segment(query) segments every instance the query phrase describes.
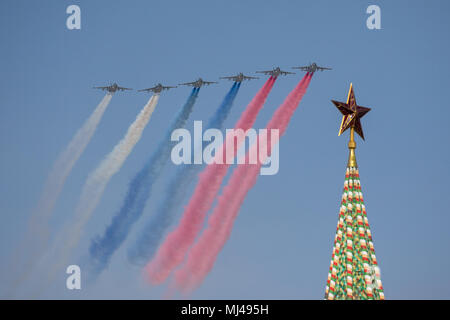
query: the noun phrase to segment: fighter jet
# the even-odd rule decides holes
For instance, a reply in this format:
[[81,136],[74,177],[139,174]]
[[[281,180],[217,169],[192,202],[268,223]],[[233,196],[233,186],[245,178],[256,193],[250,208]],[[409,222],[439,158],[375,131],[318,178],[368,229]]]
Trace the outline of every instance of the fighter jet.
[[177,86],[164,86],[160,83],[157,84],[157,85],[151,88],[143,89],[137,91],[140,92],[150,92],[159,93],[163,91],[164,90],[168,90],[172,88],[177,88]]
[[293,69],[300,69],[300,70],[308,72],[313,73],[317,71],[332,70],[331,68],[325,67],[321,67],[316,64],[317,63],[312,63],[307,66],[293,67]]
[[98,89],[110,92],[110,93],[114,93],[114,92],[118,91],[133,90],[130,88],[121,87],[116,83],[114,83],[109,86],[99,87],[93,87],[94,89]]
[[279,76],[280,75],[296,74],[292,72],[283,71],[278,67],[277,67],[272,70],[264,71],[256,71],[256,73],[260,73],[268,75],[270,75],[275,78]]
[[193,82],[184,83],[178,84],[180,85],[193,86],[195,88],[199,88],[203,86],[203,85],[207,85],[219,83],[217,82],[213,82],[205,81],[201,78],[199,78],[199,79]]
[[221,78],[219,79],[224,79],[231,80],[237,82],[241,82],[245,80],[260,79],[257,77],[245,76],[242,72],[234,76],[219,77]]

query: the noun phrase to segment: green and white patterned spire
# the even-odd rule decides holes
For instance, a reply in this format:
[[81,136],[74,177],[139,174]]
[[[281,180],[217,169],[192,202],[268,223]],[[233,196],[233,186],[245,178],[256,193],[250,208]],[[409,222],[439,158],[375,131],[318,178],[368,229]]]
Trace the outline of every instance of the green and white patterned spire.
[[336,233],[325,293],[325,298],[330,300],[339,299],[343,300],[347,299],[380,300],[384,300],[384,294],[380,276],[380,271],[376,257],[371,233],[362,194],[358,168],[354,167],[347,167],[343,193],[339,214],[339,218]]

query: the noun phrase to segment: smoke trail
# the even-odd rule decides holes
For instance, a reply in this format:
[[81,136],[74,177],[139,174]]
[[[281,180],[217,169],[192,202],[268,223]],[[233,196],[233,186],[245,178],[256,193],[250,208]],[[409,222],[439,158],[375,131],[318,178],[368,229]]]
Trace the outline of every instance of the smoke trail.
[[[57,200],[62,190],[66,180],[72,169],[90,141],[97,128],[100,121],[112,98],[112,93],[107,93],[90,116],[78,131],[64,150],[57,158],[44,185],[41,197],[31,216],[23,239],[18,247],[14,252],[15,256],[11,259],[14,266],[11,270],[15,270],[18,275],[18,279],[14,280],[12,286],[16,287],[28,277],[23,273],[26,273],[31,270],[33,262],[41,255],[48,242],[49,238],[48,221],[50,218]],[[27,257],[18,257],[25,252],[27,252]],[[21,271],[16,271],[18,267]]]
[[[142,135],[143,131],[149,120],[159,100],[159,94],[155,94],[150,98],[148,102],[138,115],[135,121],[130,125],[126,134],[123,138],[88,177],[83,187],[79,201],[75,211],[75,216],[68,229],[62,235],[63,238],[61,248],[64,252],[63,256],[67,256],[76,245],[81,237],[83,229],[95,210],[111,177],[118,172]],[[61,264],[63,264],[65,259],[62,259]]]
[[160,143],[158,147],[144,167],[140,170],[130,183],[124,202],[120,210],[112,219],[111,223],[106,229],[103,235],[92,240],[89,251],[90,257],[90,269],[91,275],[94,279],[100,272],[106,268],[114,252],[119,248],[126,238],[133,225],[143,213],[147,199],[150,197],[153,185],[170,157],[171,150],[175,142],[171,142],[171,135],[174,130],[184,126],[192,110],[199,93],[200,88],[194,88],[186,103],[181,110],[168,130],[166,135]]
[[92,114],[78,131],[65,150],[60,155],[56,161],[52,170],[46,182],[42,197],[38,205],[38,218],[36,215],[35,220],[41,221],[43,217],[46,221],[48,219],[54,207],[56,200],[60,193],[67,177],[71,171],[74,165],[81,155],[92,137],[104,113],[112,98],[112,94],[108,92]]
[[[181,165],[176,172],[175,176],[167,186],[163,199],[156,213],[146,225],[135,244],[128,252],[128,257],[131,262],[140,265],[144,265],[153,256],[161,241],[167,229],[171,226],[183,199],[190,184],[196,177],[202,168],[202,165]],[[241,84],[235,82],[227,94],[219,107],[208,123],[207,128],[214,128],[221,129],[230,111]],[[203,152],[203,147],[199,146],[201,149],[193,152]]]
[[[196,288],[203,280],[212,268],[217,257],[230,235],[234,221],[247,194],[256,182],[261,166],[265,159],[261,159],[257,164],[252,164],[238,165],[218,200],[218,204],[209,218],[208,222],[208,226],[197,242],[190,251],[185,265],[182,269],[177,270],[175,274],[175,279],[177,287],[183,291],[188,292]],[[279,129],[280,138],[284,133],[294,112],[298,106],[307,89],[311,79],[312,75],[306,74],[293,91],[288,96],[284,102],[276,111],[267,126],[268,133],[272,129]],[[258,152],[258,144],[255,143],[247,155],[247,164],[249,154]],[[270,142],[267,147],[267,153],[263,152],[264,155],[269,155],[273,146]],[[265,148],[260,143],[259,148]]]
[[[203,172],[199,175],[199,180],[193,195],[185,209],[179,224],[175,230],[169,233],[153,259],[146,267],[149,277],[149,281],[154,284],[158,284],[165,280],[172,270],[182,262],[187,251],[192,244],[203,225],[204,218],[209,210],[226,174],[231,162],[230,155],[226,153],[226,145],[234,145],[235,153],[245,138],[239,137],[235,145],[233,135],[227,135],[225,143],[214,158],[217,160],[223,160],[223,155],[226,154],[226,159],[225,164],[218,164],[214,163],[207,166]],[[247,107],[236,124],[235,129],[241,129],[245,131],[252,127],[255,120],[276,80],[276,78],[270,77],[264,85],[259,91]]]

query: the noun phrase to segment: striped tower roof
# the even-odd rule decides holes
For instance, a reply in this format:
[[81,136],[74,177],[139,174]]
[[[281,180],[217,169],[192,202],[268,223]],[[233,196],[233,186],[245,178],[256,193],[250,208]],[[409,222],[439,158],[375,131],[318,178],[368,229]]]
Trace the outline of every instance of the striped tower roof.
[[354,167],[347,167],[343,191],[331,261],[327,281],[325,295],[325,299],[384,299],[384,294],[380,276],[380,271],[376,257],[371,233],[361,188],[358,168]]

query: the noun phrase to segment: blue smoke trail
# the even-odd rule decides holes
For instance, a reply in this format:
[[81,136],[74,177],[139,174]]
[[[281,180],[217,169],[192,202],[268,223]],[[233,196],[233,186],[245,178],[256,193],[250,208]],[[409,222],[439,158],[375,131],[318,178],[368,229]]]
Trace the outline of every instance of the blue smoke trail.
[[[201,165],[190,164],[192,165],[181,165],[178,169],[174,177],[168,185],[162,201],[156,213],[146,225],[133,247],[129,248],[128,255],[129,261],[137,265],[145,265],[155,253],[168,228],[169,228],[176,217],[177,211],[183,201],[190,183],[194,180],[202,168]],[[221,129],[230,111],[241,84],[235,82],[223,101],[221,105],[210,120],[207,128],[214,128]]]
[[187,101],[167,131],[166,135],[145,165],[137,174],[130,183],[129,188],[120,211],[113,217],[111,224],[107,227],[103,236],[98,236],[92,240],[89,251],[90,257],[90,266],[91,276],[94,278],[104,270],[107,266],[111,257],[124,241],[133,225],[143,213],[147,199],[150,197],[153,186],[167,161],[170,157],[171,151],[176,141],[171,141],[171,134],[175,129],[184,127],[188,118],[191,113],[199,92],[200,88],[194,88],[191,93]]

